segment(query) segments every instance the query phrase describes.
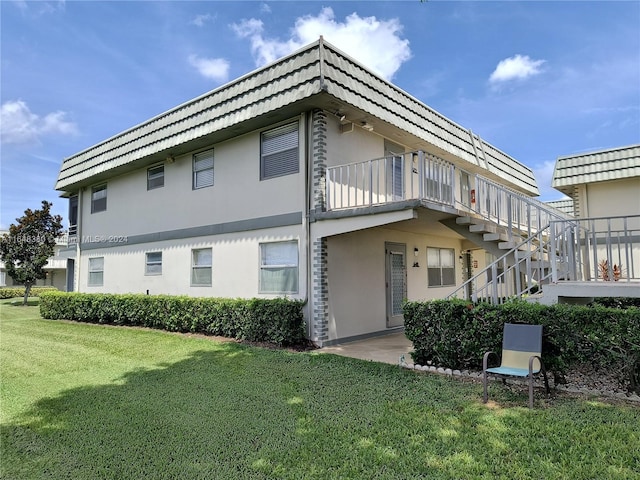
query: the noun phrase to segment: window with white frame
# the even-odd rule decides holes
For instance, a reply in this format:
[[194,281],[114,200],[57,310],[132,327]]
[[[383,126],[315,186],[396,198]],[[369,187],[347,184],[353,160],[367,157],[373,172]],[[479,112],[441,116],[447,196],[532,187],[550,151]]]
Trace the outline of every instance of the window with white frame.
[[147,189],[150,190],[162,187],[164,186],[164,165],[157,165],[159,166],[152,167],[147,170]]
[[261,152],[260,175],[261,180],[292,174],[299,172],[299,126],[298,121],[261,133]]
[[455,253],[454,249],[442,248],[437,248],[427,247],[427,263],[428,287],[443,286],[451,286],[455,285]]
[[145,255],[145,275],[162,275],[162,252],[147,252]]
[[286,241],[280,242],[264,243],[260,244],[260,282],[259,289],[260,293],[298,293],[298,241]]
[[89,258],[88,286],[103,286],[104,264],[104,257]]
[[0,271],[0,286],[6,286],[6,272],[4,271]]
[[95,213],[99,212],[106,211],[107,207],[107,184],[98,186],[92,188],[91,201],[91,213]]
[[192,252],[191,275],[191,286],[212,286],[212,248],[205,248],[203,249],[193,249]]
[[197,189],[212,186],[214,185],[214,150],[212,149],[193,155],[193,189]]

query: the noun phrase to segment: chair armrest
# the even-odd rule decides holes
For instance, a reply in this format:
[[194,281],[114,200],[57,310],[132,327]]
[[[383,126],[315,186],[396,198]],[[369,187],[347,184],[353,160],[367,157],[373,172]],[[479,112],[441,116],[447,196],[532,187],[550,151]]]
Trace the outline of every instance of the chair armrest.
[[541,369],[540,367],[540,369],[541,371],[544,367],[542,361],[542,359],[537,355],[532,355],[529,359],[529,375],[532,376],[533,374],[533,363],[536,358],[539,361]]
[[496,354],[492,351],[489,351],[485,353],[483,359],[483,371],[485,371],[488,367],[488,360],[491,354],[495,355]]

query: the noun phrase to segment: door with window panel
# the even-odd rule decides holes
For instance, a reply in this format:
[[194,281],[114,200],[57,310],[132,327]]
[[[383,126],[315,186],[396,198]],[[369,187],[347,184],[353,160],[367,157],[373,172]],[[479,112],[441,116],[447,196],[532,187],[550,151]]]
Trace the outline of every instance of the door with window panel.
[[402,307],[407,295],[406,264],[406,245],[395,243],[385,243],[386,269],[386,327],[392,327],[403,326],[404,320]]

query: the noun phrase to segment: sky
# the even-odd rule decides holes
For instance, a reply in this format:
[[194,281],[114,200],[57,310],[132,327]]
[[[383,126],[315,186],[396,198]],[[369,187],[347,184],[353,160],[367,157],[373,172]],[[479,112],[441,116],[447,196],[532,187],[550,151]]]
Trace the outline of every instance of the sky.
[[533,170],[541,192],[540,201],[563,199],[563,195],[550,187],[555,160],[561,156],[640,143],[640,1],[418,1],[263,1],[0,1],[0,229],[5,229],[28,208],[39,208],[43,199],[54,203],[53,212],[67,217],[67,202],[53,189],[62,160],[317,40],[319,36],[440,113],[473,132]]

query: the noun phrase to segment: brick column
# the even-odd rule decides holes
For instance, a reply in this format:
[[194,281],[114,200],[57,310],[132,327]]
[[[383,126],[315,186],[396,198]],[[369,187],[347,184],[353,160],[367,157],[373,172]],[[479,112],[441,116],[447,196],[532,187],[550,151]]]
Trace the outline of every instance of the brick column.
[[327,122],[326,113],[321,110],[315,110],[313,114],[312,143],[312,152],[313,194],[313,207],[318,212],[325,211],[326,207],[326,179],[327,157],[326,145],[327,135]]
[[[312,283],[312,320],[312,340],[320,344],[328,339],[328,287],[327,264],[327,238],[312,238],[312,257],[311,261]],[[326,113],[320,109],[313,112],[312,129],[312,167],[313,201],[310,209],[321,212],[326,210],[326,200],[325,196],[327,157],[326,143],[327,139],[327,120]]]
[[321,344],[328,339],[328,289],[327,266],[327,242],[326,238],[321,238],[313,240],[312,257],[312,297],[313,301],[312,322],[312,340]]

